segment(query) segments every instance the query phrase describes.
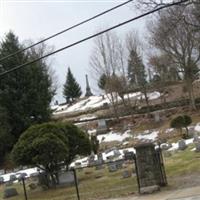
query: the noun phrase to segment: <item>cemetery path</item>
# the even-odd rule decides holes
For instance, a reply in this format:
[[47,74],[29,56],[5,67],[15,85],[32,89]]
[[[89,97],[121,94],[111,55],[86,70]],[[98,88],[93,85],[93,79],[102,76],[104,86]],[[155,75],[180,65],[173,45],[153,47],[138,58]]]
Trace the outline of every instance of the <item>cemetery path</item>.
[[187,188],[175,190],[171,190],[163,191],[148,195],[144,195],[138,196],[140,195],[134,195],[122,198],[118,198],[110,199],[108,200],[200,200],[200,186],[196,186],[196,187]]

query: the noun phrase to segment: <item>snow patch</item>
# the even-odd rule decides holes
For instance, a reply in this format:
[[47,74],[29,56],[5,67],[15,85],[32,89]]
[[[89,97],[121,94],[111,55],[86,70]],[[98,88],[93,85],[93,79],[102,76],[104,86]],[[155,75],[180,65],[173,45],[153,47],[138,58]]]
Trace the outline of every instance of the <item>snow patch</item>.
[[140,134],[134,137],[140,140],[150,140],[155,141],[155,140],[158,136],[159,131],[154,131],[150,133],[149,134],[149,129],[148,132],[146,131],[145,130],[143,134]]
[[94,115],[95,116],[88,116],[80,118],[79,121],[89,120],[94,119],[96,119],[98,117]]
[[92,129],[87,131],[89,135],[91,135],[96,134],[97,130],[96,129]]
[[[80,101],[72,105],[68,105],[68,104],[60,106],[53,106],[52,108],[55,110],[53,114],[60,114],[73,112],[80,111],[85,111],[90,109],[102,107],[105,104],[110,104],[110,102],[109,97],[108,99],[109,94],[106,96],[105,94],[103,99],[102,96],[90,96],[89,98],[80,100]],[[131,99],[137,99],[144,98],[144,94],[143,96],[141,92],[137,92],[133,93],[127,94],[123,97],[126,99],[130,98]],[[149,93],[147,95],[150,101],[158,98],[160,97],[160,93],[156,91]],[[121,101],[121,98],[118,96],[117,95],[118,101]]]
[[17,176],[17,174],[21,173],[25,173],[28,175],[25,177],[29,177],[34,173],[38,173],[38,168],[37,167],[33,168],[29,168],[24,170],[20,170],[16,172],[8,173],[0,176],[1,177],[3,177],[5,183],[6,182],[10,180],[10,176],[13,175]]
[[174,128],[169,128],[165,130],[165,133],[170,133],[174,131]]
[[[178,150],[178,145],[179,147],[178,143],[179,142],[175,143],[172,143],[172,147],[169,149],[167,150],[170,151]],[[194,138],[193,140],[193,138],[189,139],[186,139],[185,141],[186,145],[188,145],[192,143],[193,143]]]
[[121,142],[127,138],[133,137],[132,136],[130,133],[130,131],[127,131],[122,134],[123,133],[117,133],[112,131],[106,134],[98,135],[97,138],[101,144],[101,142],[106,142],[117,141]]
[[200,123],[197,123],[195,127],[194,128],[195,131],[200,132]]

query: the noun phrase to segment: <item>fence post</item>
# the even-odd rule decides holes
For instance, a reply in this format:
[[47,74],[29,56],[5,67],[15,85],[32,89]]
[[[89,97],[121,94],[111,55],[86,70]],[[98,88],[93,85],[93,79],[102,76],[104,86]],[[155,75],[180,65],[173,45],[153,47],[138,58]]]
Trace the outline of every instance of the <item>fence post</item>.
[[75,183],[76,191],[77,195],[77,199],[80,200],[79,192],[77,180],[76,169],[75,168],[71,169],[73,170]]
[[25,200],[28,200],[26,190],[25,181],[23,176],[22,179],[22,180],[24,192]]

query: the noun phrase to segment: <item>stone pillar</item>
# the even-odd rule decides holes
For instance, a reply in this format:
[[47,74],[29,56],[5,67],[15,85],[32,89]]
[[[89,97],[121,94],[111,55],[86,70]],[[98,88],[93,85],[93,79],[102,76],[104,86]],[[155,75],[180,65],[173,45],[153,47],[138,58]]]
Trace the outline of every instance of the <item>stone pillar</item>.
[[155,145],[151,143],[146,143],[144,144],[140,144],[135,146],[136,152],[136,165],[137,175],[139,187],[139,192],[143,194],[144,193],[151,193],[158,190],[163,184],[163,173],[161,164],[160,155],[155,149]]

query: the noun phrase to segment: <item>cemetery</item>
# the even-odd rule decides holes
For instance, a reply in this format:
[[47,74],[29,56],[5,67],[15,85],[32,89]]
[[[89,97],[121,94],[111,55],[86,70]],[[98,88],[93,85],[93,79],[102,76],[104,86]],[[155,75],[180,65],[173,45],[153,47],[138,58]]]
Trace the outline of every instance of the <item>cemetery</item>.
[[[200,5],[199,0],[137,0],[129,0],[121,2],[113,1],[47,1],[5,1],[0,2],[1,11],[0,56],[0,200],[8,199],[13,200],[196,200],[200,199],[200,33]],[[49,42],[49,40],[69,31],[69,35],[64,35]],[[101,19],[91,23],[87,23],[97,18]],[[72,30],[83,25],[83,29]]]
[[[171,135],[168,139],[164,138],[162,130],[162,136],[158,129],[148,130],[143,131],[139,134],[133,135],[131,131],[124,131],[125,135],[113,132],[112,134],[117,134],[112,137],[110,132],[105,133],[98,135],[100,140],[100,145],[106,143],[111,143],[118,139],[121,144],[126,139],[130,144],[126,147],[120,146],[110,148],[97,155],[92,154],[88,157],[78,159],[70,165],[76,169],[76,173],[80,199],[97,199],[97,197],[106,198],[106,199],[141,194],[150,194],[157,191],[176,189],[194,186],[200,184],[199,179],[195,176],[200,172],[199,163],[200,165],[199,154],[200,149],[199,130],[199,123],[193,123],[189,128],[190,138],[186,139],[181,139],[179,132],[174,129],[166,128],[164,132],[165,137]],[[47,189],[39,183],[38,173],[37,169],[33,170],[29,169],[26,174],[26,170],[17,173],[24,175],[28,199],[38,200],[41,199],[47,199],[52,200],[59,196],[59,199],[77,199],[75,184],[73,173],[64,171],[59,173],[59,184],[56,189]],[[11,173],[9,182],[0,185],[0,190],[1,198],[5,197],[13,192],[12,200],[20,200],[24,198],[24,194],[22,182],[18,182],[15,174]],[[156,160],[152,157],[158,149],[162,150],[161,171]],[[1,180],[9,180],[8,176],[1,175]],[[136,167],[135,158],[138,162]],[[145,173],[146,169],[150,174]],[[132,145],[132,140],[136,143]],[[145,148],[148,148],[145,154]],[[143,155],[147,155],[146,159]],[[104,137],[104,140],[100,139]],[[160,141],[164,142],[158,143]]]

